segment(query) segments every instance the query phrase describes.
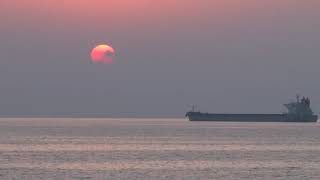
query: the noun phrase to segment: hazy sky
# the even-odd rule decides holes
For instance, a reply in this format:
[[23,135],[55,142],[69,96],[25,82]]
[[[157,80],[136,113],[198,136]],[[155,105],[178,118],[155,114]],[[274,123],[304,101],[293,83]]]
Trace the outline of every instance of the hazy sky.
[[[185,112],[195,103],[200,110],[214,112],[257,113],[280,112],[284,110],[281,105],[294,98],[296,93],[310,96],[314,111],[320,113],[320,0],[314,0],[98,0],[0,0],[0,115],[43,115],[92,114],[101,113],[116,116],[183,117]],[[114,64],[95,64],[90,62],[90,50],[99,43],[111,44],[118,51]]]

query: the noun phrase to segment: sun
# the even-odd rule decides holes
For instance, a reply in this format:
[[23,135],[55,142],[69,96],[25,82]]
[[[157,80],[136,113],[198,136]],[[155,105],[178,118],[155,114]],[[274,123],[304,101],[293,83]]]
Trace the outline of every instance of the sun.
[[115,55],[115,51],[113,47],[109,45],[105,44],[100,44],[93,48],[91,52],[91,58],[92,62],[97,63],[106,63],[110,64],[113,63],[113,58]]

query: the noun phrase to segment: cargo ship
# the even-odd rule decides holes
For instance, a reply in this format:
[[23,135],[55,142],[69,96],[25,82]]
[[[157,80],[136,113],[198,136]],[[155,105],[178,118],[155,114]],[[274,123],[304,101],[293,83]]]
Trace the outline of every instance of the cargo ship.
[[245,122],[317,122],[318,116],[314,114],[310,106],[310,99],[304,97],[301,99],[297,94],[296,101],[284,105],[287,109],[287,113],[277,114],[229,114],[207,113],[203,113],[199,111],[195,111],[193,106],[191,111],[187,112],[185,116],[189,118],[190,121],[222,121]]

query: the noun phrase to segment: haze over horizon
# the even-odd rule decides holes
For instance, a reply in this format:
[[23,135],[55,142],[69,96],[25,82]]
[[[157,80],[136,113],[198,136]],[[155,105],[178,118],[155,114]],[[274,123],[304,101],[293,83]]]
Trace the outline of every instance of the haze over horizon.
[[[208,112],[261,113],[279,113],[283,111],[282,104],[294,99],[297,93],[311,98],[311,105],[315,113],[320,113],[320,86],[319,82],[320,68],[320,1],[316,0],[303,1],[299,0],[223,0],[152,0],[123,1],[115,0],[104,1],[96,0],[71,1],[39,0],[20,1],[16,0],[1,0],[0,5],[0,116],[17,115],[46,115],[105,114],[113,116],[156,117],[183,117],[185,112],[194,104],[202,111]],[[117,53],[113,64],[91,63],[90,52],[97,44],[111,44]]]

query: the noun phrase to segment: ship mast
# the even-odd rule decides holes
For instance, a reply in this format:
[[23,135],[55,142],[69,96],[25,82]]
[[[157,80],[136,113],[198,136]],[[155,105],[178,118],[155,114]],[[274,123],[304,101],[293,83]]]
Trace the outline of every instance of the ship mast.
[[192,108],[191,112],[195,112],[195,107],[197,106],[193,105],[192,104]]
[[295,102],[299,103],[300,101],[300,95],[298,94],[296,95],[296,99],[297,101]]

